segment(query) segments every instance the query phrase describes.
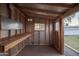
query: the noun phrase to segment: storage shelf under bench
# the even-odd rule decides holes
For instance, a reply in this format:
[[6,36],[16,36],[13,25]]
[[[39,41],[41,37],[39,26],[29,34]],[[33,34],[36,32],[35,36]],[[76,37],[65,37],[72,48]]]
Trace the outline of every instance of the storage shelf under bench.
[[[9,53],[9,55],[17,55],[17,54],[21,49],[23,49],[23,48],[26,44],[27,39],[32,36],[32,33],[26,33],[26,34],[22,34],[15,37],[13,37],[8,40],[0,42],[0,51],[1,53]],[[13,50],[14,49],[13,53],[11,50]],[[18,50],[15,52],[15,50]],[[16,47],[16,48],[15,47]],[[15,49],[14,48],[15,48]]]

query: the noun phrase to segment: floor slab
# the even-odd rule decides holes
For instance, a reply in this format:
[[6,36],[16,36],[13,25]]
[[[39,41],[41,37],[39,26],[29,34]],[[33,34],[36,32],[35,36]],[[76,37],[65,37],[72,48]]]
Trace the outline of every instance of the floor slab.
[[64,49],[64,55],[67,56],[79,56],[79,54],[74,51],[71,49],[65,46]]
[[25,46],[23,50],[19,53],[18,54],[17,56],[79,56],[79,54],[75,52],[71,49],[65,46],[64,47],[64,54],[62,55],[59,53],[54,49],[49,46]]
[[60,54],[54,49],[48,46],[27,46],[16,56],[61,56],[61,54]]

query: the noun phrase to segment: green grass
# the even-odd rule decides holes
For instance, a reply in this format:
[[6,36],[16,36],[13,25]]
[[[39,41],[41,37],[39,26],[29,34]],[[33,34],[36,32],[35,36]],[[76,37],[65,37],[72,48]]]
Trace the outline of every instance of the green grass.
[[65,43],[67,44],[73,48],[79,51],[79,36],[73,35],[67,35],[69,36],[65,36],[64,39]]

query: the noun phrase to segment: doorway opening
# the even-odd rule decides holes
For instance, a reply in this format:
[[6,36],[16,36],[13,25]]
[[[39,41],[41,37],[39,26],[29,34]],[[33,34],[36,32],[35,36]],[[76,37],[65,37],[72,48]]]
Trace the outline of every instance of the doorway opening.
[[[74,51],[75,53],[79,53],[79,12],[77,12],[65,18],[64,19],[64,40],[65,50],[67,53],[66,49],[67,50],[68,47],[68,51]],[[71,55],[72,53],[69,52]]]

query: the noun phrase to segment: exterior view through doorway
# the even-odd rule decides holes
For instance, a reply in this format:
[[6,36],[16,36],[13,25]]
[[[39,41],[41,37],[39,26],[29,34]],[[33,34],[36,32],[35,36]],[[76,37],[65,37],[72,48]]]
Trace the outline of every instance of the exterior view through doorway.
[[[79,12],[76,12],[74,13],[69,16],[65,18],[64,19],[64,43],[65,47],[66,47],[73,51],[74,52],[79,54]],[[73,55],[74,55],[74,54],[73,53]]]

